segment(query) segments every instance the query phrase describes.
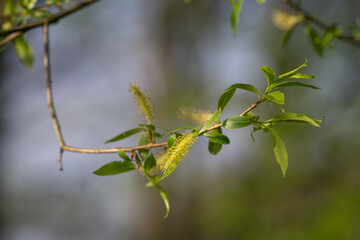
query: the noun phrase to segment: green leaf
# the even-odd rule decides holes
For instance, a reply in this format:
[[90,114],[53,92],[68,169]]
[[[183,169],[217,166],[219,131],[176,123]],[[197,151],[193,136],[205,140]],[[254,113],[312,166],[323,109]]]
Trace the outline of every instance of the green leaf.
[[50,12],[40,9],[35,9],[37,10],[34,10],[31,14],[34,19],[39,20],[47,18],[49,18],[53,17],[53,14]]
[[103,166],[97,170],[93,172],[95,174],[101,176],[114,175],[130,171],[136,169],[135,165],[128,161],[120,162],[122,161],[114,161]]
[[170,135],[168,139],[167,138],[168,147],[170,148],[175,142],[177,138],[181,136],[181,134],[179,133],[175,133],[171,135]]
[[[147,131],[142,132],[139,137],[138,142],[138,146],[145,145],[150,143],[150,140],[149,142],[150,135],[149,131],[145,130]],[[148,149],[139,149],[138,151],[141,159],[144,160],[147,158],[150,150]]]
[[307,59],[305,59],[305,62],[299,67],[293,70],[279,76],[274,82],[277,82],[287,78],[289,78],[295,74],[297,73],[297,71],[306,66],[307,66]]
[[289,78],[304,79],[311,79],[315,78],[315,76],[306,74],[296,73],[295,74],[289,77]]
[[265,95],[266,97],[266,99],[265,100],[273,102],[278,104],[282,104],[283,106],[284,102],[284,98],[285,98],[283,93],[279,91],[273,91],[275,92],[271,92]]
[[318,56],[322,56],[323,52],[324,45],[323,44],[323,40],[318,34],[314,28],[307,24],[305,28],[309,36],[314,49],[320,55]]
[[206,123],[202,128],[199,133],[200,134],[202,133],[212,126],[213,126],[214,123],[219,120],[221,112],[221,109],[217,109],[219,110],[213,114],[213,115]]
[[30,9],[34,8],[34,7],[38,1],[39,0],[23,0],[22,3],[26,8]]
[[228,91],[233,90],[240,89],[252,92],[258,95],[259,97],[259,93],[257,89],[253,86],[248,84],[239,83],[231,85],[229,88],[228,88],[223,91]]
[[223,122],[223,127],[229,129],[233,129],[242,128],[250,125],[251,123],[251,119],[250,121],[249,117],[243,116],[232,116],[234,117],[230,117]]
[[20,60],[23,64],[25,66],[30,70],[32,70],[34,59],[34,55],[32,47],[28,44],[25,38],[25,36],[26,35],[22,34],[21,35],[13,40],[13,43],[18,56]]
[[118,154],[121,158],[127,161],[131,161],[131,160],[125,153],[122,149],[119,149]]
[[258,0],[256,1],[260,4],[266,3],[266,0]]
[[286,46],[286,45],[289,41],[296,28],[298,25],[299,24],[294,24],[287,32],[284,37],[282,43],[282,47]]
[[155,188],[159,191],[160,195],[162,198],[164,202],[166,209],[166,216],[165,214],[164,218],[167,218],[169,214],[170,208],[170,203],[167,193],[157,182],[153,181],[152,183]]
[[147,129],[140,127],[142,128],[136,128],[128,130],[122,133],[121,133],[113,138],[109,140],[106,141],[105,144],[111,142],[113,142],[121,140],[131,136],[139,132],[146,130]]
[[307,123],[311,125],[316,127],[320,127],[314,120],[307,116],[302,114],[290,113],[285,113],[274,116],[272,119],[271,119],[265,122],[300,122]]
[[274,141],[274,145],[273,150],[277,161],[280,166],[284,177],[285,177],[288,166],[288,156],[286,147],[283,141],[276,131],[273,128],[269,127],[265,127],[271,134],[273,137]]
[[230,142],[229,138],[226,136],[222,134],[217,132],[218,131],[210,131],[212,132],[208,132],[204,133],[204,137],[205,135],[210,141],[221,144],[229,144]]
[[237,0],[236,4],[234,1],[229,1],[232,5],[233,7],[231,15],[231,25],[233,33],[236,37],[236,30],[238,23],[239,19],[239,15],[242,11],[242,8],[243,0]]
[[[214,155],[218,154],[222,148],[222,144],[217,143],[213,141],[209,140],[208,147],[209,152]],[[222,129],[220,128],[216,128],[218,129],[215,129],[211,132],[215,132],[219,134],[222,134]]]
[[219,153],[220,152],[222,148],[222,144],[217,143],[210,140],[209,141],[208,146],[208,150],[211,154],[215,155]]
[[185,129],[191,129],[195,130],[196,128],[192,126],[182,126],[184,127],[179,127],[168,131],[161,136],[163,136],[170,133]]
[[301,82],[284,81],[286,82],[281,82],[273,85],[269,88],[272,90],[283,87],[293,86],[304,87],[315,89],[321,89],[317,87],[312,85],[300,83]]
[[147,171],[151,169],[156,166],[156,160],[152,153],[151,153],[145,161],[144,163],[144,167],[145,171]]
[[265,66],[263,66],[259,69],[263,71],[265,76],[268,83],[271,84],[274,80],[275,74],[273,70],[274,69],[270,69],[272,68]]
[[236,90],[234,89],[226,91],[219,97],[217,105],[217,109],[221,109],[222,112],[224,110],[226,106],[233,96]]

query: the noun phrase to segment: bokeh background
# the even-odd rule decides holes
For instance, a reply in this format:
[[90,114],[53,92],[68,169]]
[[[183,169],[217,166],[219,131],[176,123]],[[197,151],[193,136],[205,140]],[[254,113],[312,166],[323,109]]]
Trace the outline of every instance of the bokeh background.
[[[74,146],[94,148],[103,147],[104,141],[142,122],[127,88],[130,82],[137,82],[150,93],[156,108],[156,125],[171,128],[186,124],[176,118],[179,107],[193,107],[215,110],[218,97],[225,88],[236,82],[249,83],[263,89],[265,81],[259,66],[268,65],[278,73],[286,72],[302,64],[307,57],[309,66],[301,72],[318,76],[314,82],[321,90],[290,88],[286,90],[286,111],[303,113],[315,118],[326,118],[320,129],[304,125],[283,124],[276,127],[288,147],[289,169],[284,179],[272,153],[273,139],[265,133],[255,133],[256,143],[251,142],[250,128],[224,132],[231,138],[231,144],[224,147],[215,157],[207,152],[207,142],[202,138],[172,175],[163,184],[169,195],[171,203],[170,217],[163,219],[165,211],[161,198],[155,189],[145,187],[146,180],[137,171],[103,178],[91,173],[107,162],[118,160],[117,155],[88,155],[64,152],[64,172],[58,170],[58,145],[46,104],[45,77],[42,62],[43,49],[41,28],[28,32],[28,39],[35,51],[35,64],[32,72],[28,72],[17,59],[14,49],[10,46],[0,54],[1,128],[0,150],[1,164],[1,239],[11,240],[70,239],[285,239],[360,239],[360,105],[360,50],[335,40],[333,49],[327,50],[322,58],[317,55],[300,27],[287,46],[282,49],[281,42],[285,33],[272,25],[271,16],[275,9],[290,10],[279,1],[270,1],[262,6],[253,1],[245,1],[236,38],[232,34],[229,22],[231,8],[227,1],[195,1],[191,4],[185,4],[181,1],[152,0],[109,0],[100,2],[62,20],[50,28],[50,40],[54,98],[66,143]],[[328,23],[336,22],[345,26],[353,26],[359,14],[360,2],[355,0],[321,0],[317,1],[303,1],[303,6]],[[246,92],[237,92],[221,119],[240,113],[256,99]],[[254,111],[266,115],[280,113],[275,106],[265,104]],[[118,143],[122,146],[133,146],[137,140],[133,137]]]

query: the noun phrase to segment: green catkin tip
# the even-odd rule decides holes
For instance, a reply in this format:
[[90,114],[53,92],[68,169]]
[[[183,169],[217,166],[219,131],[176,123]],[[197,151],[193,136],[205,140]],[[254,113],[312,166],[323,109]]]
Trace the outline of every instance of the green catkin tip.
[[137,106],[138,113],[146,120],[148,124],[152,124],[153,123],[154,115],[154,107],[153,103],[146,90],[141,91],[139,85],[135,83],[131,83],[130,86],[130,92],[132,92],[135,102]]

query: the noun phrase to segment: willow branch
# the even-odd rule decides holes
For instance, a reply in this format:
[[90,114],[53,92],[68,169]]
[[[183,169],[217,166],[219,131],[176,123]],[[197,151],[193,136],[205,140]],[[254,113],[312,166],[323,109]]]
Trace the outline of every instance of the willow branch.
[[44,25],[45,23],[50,24],[54,23],[67,16],[87,6],[100,0],[83,0],[82,2],[75,4],[72,5],[56,13],[51,17],[35,21],[33,21],[23,25],[14,27],[8,30],[0,32],[0,37],[4,37],[10,34],[15,32],[19,32],[24,33],[34,28],[39,27]]
[[[326,32],[330,32],[332,28],[331,27],[331,26],[326,24],[308,12],[301,8],[299,4],[296,3],[292,0],[281,0],[292,9],[303,16],[305,20],[312,23],[321,29]],[[342,41],[355,47],[360,48],[360,40],[355,39],[353,36],[339,35],[338,36],[334,36],[334,38],[335,38]]]

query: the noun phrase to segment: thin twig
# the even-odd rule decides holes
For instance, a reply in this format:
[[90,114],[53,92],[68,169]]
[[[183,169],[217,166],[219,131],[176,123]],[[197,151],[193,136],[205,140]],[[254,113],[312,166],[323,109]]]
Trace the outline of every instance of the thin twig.
[[46,23],[51,24],[56,22],[62,18],[63,18],[77,11],[82,8],[101,0],[85,0],[81,2],[80,3],[74,4],[63,10],[58,12],[51,17],[48,18],[35,21],[19,26],[17,26],[11,29],[1,32],[0,33],[0,37],[3,37],[15,32],[26,32],[34,28],[42,26]]
[[[300,7],[300,5],[291,0],[281,0],[292,9],[303,16],[305,20],[312,23],[321,29],[326,32],[330,32],[332,30],[331,26],[326,24],[320,20],[315,17],[311,14]],[[339,35],[333,37],[337,39],[345,42],[355,47],[360,48],[360,40],[355,39],[353,36]]]
[[22,34],[22,32],[15,32],[13,33],[12,33],[8,35],[3,39],[0,42],[0,48],[6,44]]

